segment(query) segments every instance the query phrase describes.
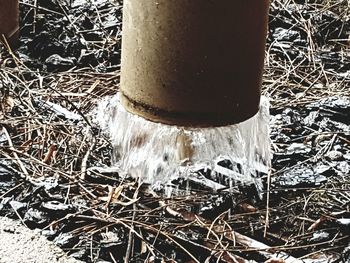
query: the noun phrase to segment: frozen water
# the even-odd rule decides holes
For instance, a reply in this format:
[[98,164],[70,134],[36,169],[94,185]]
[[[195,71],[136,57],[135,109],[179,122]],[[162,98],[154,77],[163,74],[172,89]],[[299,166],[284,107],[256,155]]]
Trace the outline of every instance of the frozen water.
[[[103,100],[98,106],[95,117],[104,132],[109,136],[113,146],[112,163],[126,173],[139,178],[144,182],[157,186],[167,184],[175,179],[189,177],[196,181],[200,181],[216,190],[221,187],[229,187],[234,184],[254,184],[261,192],[262,188],[260,174],[266,174],[270,163],[269,112],[269,104],[267,98],[262,98],[259,112],[250,119],[238,124],[221,127],[201,128],[181,127],[152,122],[128,112],[119,102],[119,97],[115,96]],[[204,168],[211,172],[210,179],[197,175],[193,172]],[[231,165],[227,167],[218,164],[223,160],[227,160]],[[225,177],[224,183],[219,179]]]

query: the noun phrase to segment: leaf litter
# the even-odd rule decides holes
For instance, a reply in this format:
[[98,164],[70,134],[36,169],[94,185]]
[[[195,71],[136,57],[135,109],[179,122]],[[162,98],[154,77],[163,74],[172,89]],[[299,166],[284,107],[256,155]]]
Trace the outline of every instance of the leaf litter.
[[41,229],[41,233],[73,256],[86,262],[247,262],[302,262],[348,262],[350,255],[350,190],[350,98],[350,7],[347,1],[272,0],[263,87],[263,94],[271,98],[271,132],[273,156],[271,172],[265,176],[266,192],[261,200],[252,189],[239,186],[231,191],[215,190],[193,182],[183,181],[176,182],[184,194],[169,198],[161,191],[157,192],[131,178],[122,176],[118,169],[110,167],[111,145],[100,129],[92,120],[91,113],[99,100],[116,93],[119,83],[122,9],[122,1],[88,1],[22,0],[21,5],[21,42],[18,50],[10,51],[1,44],[0,63],[0,110],[0,215],[20,219],[27,227]]

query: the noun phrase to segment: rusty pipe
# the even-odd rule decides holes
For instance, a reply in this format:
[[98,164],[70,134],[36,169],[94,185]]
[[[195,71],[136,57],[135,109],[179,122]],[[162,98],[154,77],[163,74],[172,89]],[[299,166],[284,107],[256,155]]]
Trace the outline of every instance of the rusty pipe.
[[128,111],[141,116],[152,121],[170,124],[189,126],[222,126],[236,123],[246,120],[257,113],[259,106],[267,28],[269,0],[263,0],[139,0],[124,0],[121,76],[121,103]]
[[18,0],[0,0],[0,40],[2,41],[6,40],[11,46],[16,44],[19,34],[19,4]]

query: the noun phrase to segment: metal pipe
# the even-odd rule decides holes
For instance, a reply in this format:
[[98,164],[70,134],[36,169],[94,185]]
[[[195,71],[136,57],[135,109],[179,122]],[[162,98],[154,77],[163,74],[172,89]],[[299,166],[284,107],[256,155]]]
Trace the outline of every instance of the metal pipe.
[[16,44],[19,34],[19,4],[18,0],[0,0],[0,40],[3,41],[6,39],[6,42],[10,44],[11,46]]
[[259,106],[268,17],[269,0],[128,0],[124,0],[121,78],[121,102],[127,110],[152,121],[178,125],[203,127],[229,125],[243,121],[251,117],[257,113]]

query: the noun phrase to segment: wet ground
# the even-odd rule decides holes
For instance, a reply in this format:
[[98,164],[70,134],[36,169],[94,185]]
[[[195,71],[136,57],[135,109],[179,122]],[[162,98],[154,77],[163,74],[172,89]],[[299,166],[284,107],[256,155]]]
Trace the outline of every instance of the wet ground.
[[271,174],[263,175],[266,189],[263,199],[259,199],[254,187],[244,187],[238,184],[230,191],[217,192],[194,181],[180,181],[175,183],[186,189],[190,184],[192,191],[183,196],[167,198],[130,178],[119,178],[118,170],[110,168],[111,144],[92,119],[91,111],[102,97],[115,94],[119,81],[122,1],[85,1],[23,0],[21,4],[21,41],[19,49],[12,54],[3,50],[0,56],[1,127],[0,136],[0,215],[20,219],[30,228],[41,228],[41,233],[73,256],[85,262],[158,262],[162,260],[182,262],[241,262],[245,259],[262,262],[272,257],[284,257],[287,263],[303,258],[311,262],[348,262],[350,255],[350,76],[350,9],[348,1],[272,1],[263,91],[271,100],[271,132],[273,155]]

